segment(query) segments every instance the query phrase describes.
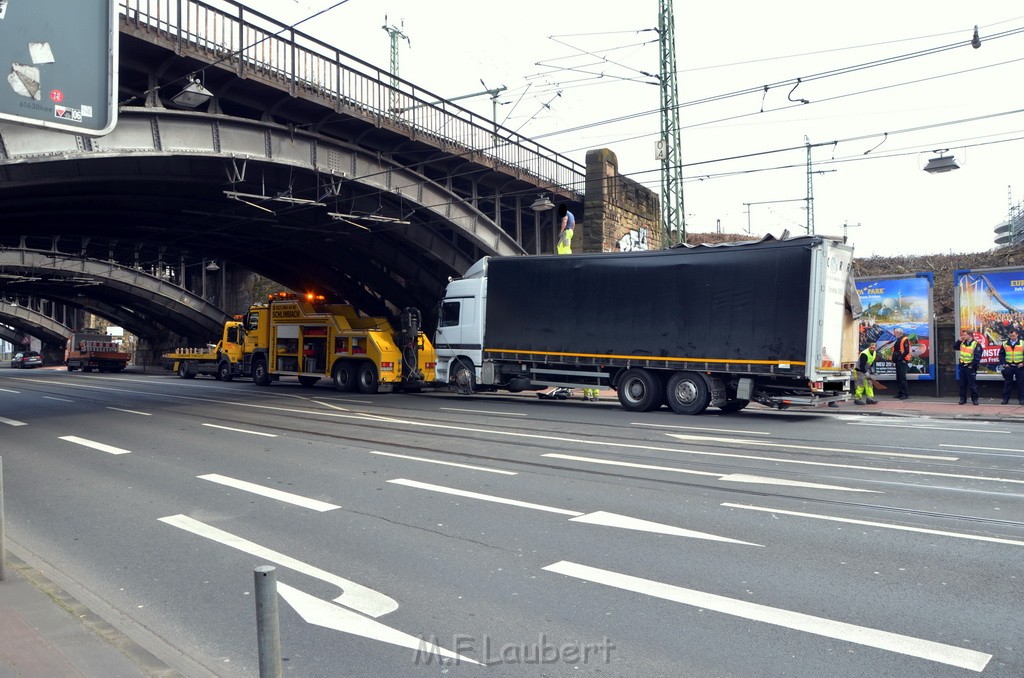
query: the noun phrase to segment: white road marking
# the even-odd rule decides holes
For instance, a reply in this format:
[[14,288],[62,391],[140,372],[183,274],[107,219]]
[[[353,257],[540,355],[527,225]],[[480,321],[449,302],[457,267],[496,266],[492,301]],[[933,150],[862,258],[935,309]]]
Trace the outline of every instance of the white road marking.
[[722,473],[699,471],[649,464],[644,464],[632,462],[626,462],[557,453],[547,453],[542,455],[544,457],[591,463],[602,465],[608,465],[650,470],[656,470],[669,471],[677,473],[722,478]]
[[813,451],[821,451],[870,455],[924,459],[948,461],[957,461],[959,457],[902,453],[856,449],[797,445],[730,438],[713,437],[668,433],[671,437],[683,440],[687,440],[721,442],[745,445],[752,445]]
[[572,516],[582,516],[584,513],[542,505],[457,489],[400,478],[386,481],[390,483],[447,494],[519,507]]
[[809,518],[903,531],[965,539],[986,542],[1020,546],[1024,546],[1024,541],[945,531],[869,521],[831,516],[748,505],[729,503],[722,503],[721,506],[740,509]]
[[75,436],[63,436],[59,439],[115,455],[129,454],[130,451]]
[[324,512],[341,508],[340,506],[267,487],[218,474],[204,474],[196,477],[206,480],[252,493],[320,512]]
[[502,504],[572,516],[571,521],[672,535],[755,546],[759,545],[727,538],[707,533],[699,532],[602,511],[585,514],[580,512],[472,492],[404,479],[393,479],[386,482],[422,489]]
[[202,426],[237,432],[266,437],[278,437],[277,434],[273,434],[243,429],[224,426],[207,423],[203,423]]
[[398,603],[388,596],[329,572],[320,569],[227,532],[180,514],[157,519],[162,522],[232,548],[337,586],[344,592],[333,601],[349,608],[373,617],[379,617],[398,609]]
[[108,406],[107,409],[128,413],[133,414],[144,416],[152,416],[151,413],[142,412],[138,411]]
[[9,389],[1,388],[0,387],[0,392],[3,392],[15,394],[19,394],[21,392],[19,391]]
[[28,425],[24,422],[15,420],[2,417],[0,417],[0,423],[2,423],[11,426],[23,426]]
[[598,511],[569,519],[573,522],[578,522],[596,525],[607,526],[668,535],[704,539],[736,544],[763,547],[763,545],[738,540],[663,524],[604,511]]
[[[979,432],[977,428],[960,428],[931,425],[910,425],[892,424],[869,422],[849,422],[849,425],[883,427],[922,430],[937,430],[967,432]],[[989,433],[1008,434],[1012,432],[1006,430],[986,430],[982,432]]]
[[311,402],[327,407],[340,411],[348,412],[349,410],[345,408],[338,406],[328,402],[324,402],[319,400],[311,400]]
[[480,665],[479,662],[427,642],[421,638],[410,635],[317,598],[278,581],[277,588],[279,594],[307,623],[415,650],[419,653],[425,652],[462,662]]
[[[655,448],[659,451],[674,452],[688,454],[710,456],[717,456],[802,465],[872,471],[882,473],[891,473],[974,480],[1000,482],[1018,484],[1024,484],[1024,480],[995,477],[935,472],[916,470],[866,466],[776,458],[751,455],[727,454],[665,448]],[[548,453],[542,457],[566,458],[591,463],[630,466],[681,473],[720,476],[723,474],[715,473],[699,472],[671,467],[651,465],[635,465],[630,463],[609,461],[600,459]]]
[[968,649],[857,625],[726,597],[561,560],[542,569],[624,590],[738,617],[804,632],[980,672],[984,670],[992,655]]
[[449,466],[505,475],[518,475],[518,472],[483,467],[459,463],[442,461],[407,455],[370,450],[370,453],[376,455],[387,456],[441,465]]
[[763,435],[768,436],[773,435],[769,432],[750,431],[740,430],[723,429],[704,427],[684,426],[680,425],[658,424],[639,422],[630,422],[634,426],[662,428],[685,430],[699,430],[716,432],[721,433],[735,433],[749,435]]
[[1020,453],[1024,453],[1024,450],[1012,448],[984,447],[969,445],[940,444],[939,447],[947,447],[965,449],[972,451],[984,450],[985,451],[999,451]]
[[604,465],[620,466],[625,467],[714,477],[722,481],[786,485],[801,487],[847,491],[878,493],[875,491],[790,480],[742,474],[727,474],[699,471],[649,464],[641,464],[633,462],[625,462],[556,453],[548,453],[541,456]]
[[722,481],[757,484],[762,484],[786,486],[807,488],[812,489],[823,489],[854,492],[877,493],[882,492],[871,490],[839,486],[786,479],[743,474],[732,474],[720,477],[721,482]]
[[43,399],[47,399],[59,401],[64,402],[74,402],[73,400],[69,399],[50,396],[42,396]]
[[529,415],[522,413],[518,413],[469,409],[441,407],[439,410],[477,414],[482,414],[506,416],[516,416],[525,417]]

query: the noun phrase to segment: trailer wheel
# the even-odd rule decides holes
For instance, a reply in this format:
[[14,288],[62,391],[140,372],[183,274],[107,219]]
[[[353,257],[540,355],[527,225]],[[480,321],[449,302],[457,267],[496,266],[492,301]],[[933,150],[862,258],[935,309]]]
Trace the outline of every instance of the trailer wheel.
[[332,373],[332,378],[336,390],[342,392],[350,392],[354,390],[356,385],[355,372],[353,365],[348,360],[341,360],[335,363]]
[[721,411],[728,413],[738,412],[743,409],[749,404],[750,400],[730,400],[720,407]]
[[360,393],[367,394],[373,394],[378,392],[379,388],[377,370],[373,363],[369,361],[364,361],[359,365],[357,377],[357,386]]
[[472,395],[476,387],[475,368],[471,360],[463,358],[459,358],[454,361],[456,365],[451,374],[451,382],[455,387],[458,393],[464,395]]
[[666,399],[672,410],[679,414],[695,415],[704,412],[710,403],[710,391],[707,382],[702,375],[692,372],[677,372],[669,379],[666,389]]
[[233,377],[230,363],[227,361],[221,361],[218,366],[217,379],[223,382],[230,382]]
[[271,382],[267,366],[266,360],[261,358],[253,363],[252,372],[252,379],[255,384],[261,386],[269,386]]
[[663,392],[661,382],[657,375],[642,368],[629,368],[620,378],[617,387],[619,403],[627,410],[637,412],[651,411],[660,407],[663,402]]

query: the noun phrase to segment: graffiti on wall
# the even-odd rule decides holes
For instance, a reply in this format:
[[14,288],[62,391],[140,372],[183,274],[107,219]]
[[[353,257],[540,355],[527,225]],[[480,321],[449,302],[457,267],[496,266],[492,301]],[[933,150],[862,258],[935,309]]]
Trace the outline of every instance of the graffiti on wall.
[[619,239],[616,245],[617,249],[622,252],[645,251],[649,249],[648,238],[648,229],[642,227],[641,229],[631,230]]

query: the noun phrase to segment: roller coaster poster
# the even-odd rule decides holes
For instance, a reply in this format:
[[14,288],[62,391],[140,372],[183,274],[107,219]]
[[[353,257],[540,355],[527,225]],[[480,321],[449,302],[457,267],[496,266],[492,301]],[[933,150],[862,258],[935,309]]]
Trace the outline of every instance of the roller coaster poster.
[[1012,328],[1024,334],[1024,270],[1012,268],[960,270],[954,272],[955,294],[955,310],[959,325],[958,337],[963,330],[969,331],[983,346],[982,364],[978,372],[978,379],[1002,380],[1002,376],[997,369],[1000,346]]
[[860,352],[872,342],[877,343],[876,378],[880,380],[896,380],[895,365],[891,360],[896,328],[901,328],[911,341],[911,359],[908,369],[908,380],[935,380],[934,352],[931,343],[935,335],[932,292],[934,285],[933,275],[928,271],[912,275],[883,278],[858,278],[855,283],[863,311],[859,321]]

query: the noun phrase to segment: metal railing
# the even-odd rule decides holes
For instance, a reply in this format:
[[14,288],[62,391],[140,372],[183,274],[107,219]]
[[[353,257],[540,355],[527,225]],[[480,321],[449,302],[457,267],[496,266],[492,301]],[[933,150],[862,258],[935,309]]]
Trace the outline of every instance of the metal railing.
[[507,128],[448,101],[274,19],[230,0],[118,0],[121,24],[136,33],[149,34],[158,42],[172,43],[176,54],[196,54],[224,69],[277,82],[293,96],[302,95],[318,98],[336,111],[374,120],[377,124],[437,146],[455,155],[485,156],[515,175],[532,178],[540,187],[583,195],[585,166]]

